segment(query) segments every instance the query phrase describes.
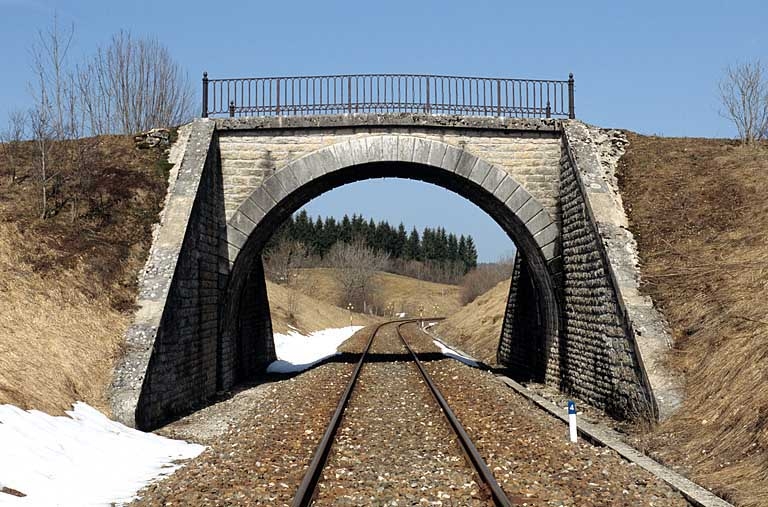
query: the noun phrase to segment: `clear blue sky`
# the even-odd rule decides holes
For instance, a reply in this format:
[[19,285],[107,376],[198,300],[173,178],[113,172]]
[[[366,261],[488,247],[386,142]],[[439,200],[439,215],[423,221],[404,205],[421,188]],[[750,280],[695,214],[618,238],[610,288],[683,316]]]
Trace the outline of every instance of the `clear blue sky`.
[[[241,2],[108,1],[0,0],[0,64],[0,125],[4,125],[8,111],[28,106],[27,82],[31,80],[27,50],[37,30],[49,24],[55,10],[63,23],[75,22],[74,60],[91,52],[121,28],[138,35],[157,35],[197,83],[204,69],[213,77],[386,72],[400,72],[565,79],[570,71],[576,75],[576,116],[590,123],[667,136],[733,137],[734,129],[718,115],[717,82],[727,64],[768,56],[768,1],[522,2],[510,0],[436,1],[259,1]],[[311,214],[357,213],[422,227],[440,225],[458,233],[470,233],[476,238],[481,258],[492,260],[512,249],[500,229],[470,204],[444,190],[412,182],[381,180],[342,187],[310,203]],[[387,196],[397,196],[398,209],[389,204]]]

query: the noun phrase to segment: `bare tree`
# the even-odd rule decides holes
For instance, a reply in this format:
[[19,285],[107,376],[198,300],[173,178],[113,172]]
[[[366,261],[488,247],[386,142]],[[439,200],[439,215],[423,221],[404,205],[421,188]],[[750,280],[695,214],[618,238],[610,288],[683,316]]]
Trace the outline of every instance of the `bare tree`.
[[471,271],[464,275],[461,282],[460,301],[461,305],[466,305],[495,286],[501,281],[506,280],[512,277],[514,269],[514,258],[501,259],[494,263],[481,264]]
[[74,35],[74,24],[62,30],[59,24],[58,15],[54,14],[52,24],[45,30],[38,30],[37,39],[30,48],[32,64],[37,80],[33,87],[33,93],[38,99],[44,92],[47,96],[50,109],[50,124],[57,140],[66,139],[66,126],[68,122],[66,100],[68,90],[73,84],[69,78],[67,68],[67,57]]
[[719,83],[720,96],[723,108],[721,115],[733,122],[743,143],[751,144],[766,138],[768,134],[768,69],[758,60],[753,62],[749,62],[727,67],[724,78]]
[[39,174],[38,179],[41,189],[41,218],[44,219],[48,216],[47,193],[47,188],[49,169],[49,154],[52,134],[50,105],[47,99],[47,95],[43,92],[40,101],[36,107],[29,112],[30,124],[33,138],[37,150]]
[[177,125],[189,119],[192,115],[194,94],[188,76],[172,58],[168,50],[154,38],[136,39],[127,31],[121,31],[114,35],[108,47],[99,48],[95,56],[85,65],[77,68],[78,87],[83,97],[83,105],[89,117],[93,133],[132,133],[156,127]]
[[296,270],[304,266],[304,262],[308,255],[307,248],[303,243],[286,239],[282,239],[277,245],[265,253],[265,269],[267,278],[278,284],[291,285],[296,274]]
[[12,111],[9,115],[7,128],[0,135],[0,140],[3,144],[3,151],[8,169],[11,184],[15,183],[17,178],[18,166],[20,162],[20,154],[21,144],[25,137],[27,125],[26,116],[23,111]]
[[362,241],[358,241],[351,243],[337,242],[330,250],[325,259],[328,266],[335,269],[335,274],[343,289],[342,300],[338,302],[343,306],[351,303],[359,310],[364,311],[366,306],[372,301],[373,293],[370,283],[375,273],[387,269],[389,261],[389,255],[372,249]]

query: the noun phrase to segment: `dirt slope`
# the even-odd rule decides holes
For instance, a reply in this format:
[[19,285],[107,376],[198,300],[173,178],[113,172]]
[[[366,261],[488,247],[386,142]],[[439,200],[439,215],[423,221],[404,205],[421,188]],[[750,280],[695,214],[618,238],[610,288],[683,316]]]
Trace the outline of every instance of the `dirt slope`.
[[[310,297],[290,288],[267,281],[267,288],[274,333],[288,333],[293,328],[305,334],[324,329],[349,325],[349,312],[320,299]],[[379,321],[374,316],[352,313],[353,325],[367,325]]]
[[129,322],[136,291],[136,275],[143,265],[155,221],[165,193],[167,164],[163,150],[137,150],[130,136],[106,136],[84,140],[89,150],[88,165],[78,173],[65,164],[72,145],[57,143],[51,150],[57,176],[49,186],[49,217],[40,219],[40,191],[34,166],[33,143],[25,143],[17,157],[17,182],[12,184],[7,176],[7,162],[0,149],[0,403],[13,403],[24,408],[33,408],[56,414],[68,409],[74,400],[83,400],[102,410],[107,410],[104,391],[110,379],[112,365],[120,352],[124,332]]
[[[375,286],[376,290],[373,299],[379,309],[385,308],[392,303],[395,313],[404,312],[411,316],[417,316],[419,306],[423,306],[425,316],[432,315],[436,312],[441,315],[450,315],[459,309],[459,286],[427,282],[412,278],[395,274],[379,272],[375,275],[371,286]],[[295,285],[303,294],[311,295],[321,300],[334,303],[340,302],[342,291],[340,285],[329,268],[309,268],[299,270]]]
[[496,363],[496,352],[500,335],[510,283],[509,279],[505,280],[454,313],[450,314],[446,320],[436,326],[437,333],[447,341],[460,349],[485,362],[491,364]]
[[765,362],[768,358],[768,168],[768,146],[760,150],[744,148],[729,140],[657,138],[629,133],[630,147],[620,162],[620,182],[631,226],[638,240],[646,292],[652,295],[672,325],[676,349],[670,365],[686,378],[687,399],[682,409],[643,441],[653,455],[691,471],[692,477],[741,505],[766,505],[768,494],[768,376]]

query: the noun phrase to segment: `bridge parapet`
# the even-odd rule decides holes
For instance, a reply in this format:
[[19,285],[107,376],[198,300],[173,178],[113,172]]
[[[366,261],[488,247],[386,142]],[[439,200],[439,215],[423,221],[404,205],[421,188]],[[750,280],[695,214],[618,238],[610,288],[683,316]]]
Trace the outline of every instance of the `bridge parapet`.
[[[529,377],[541,379],[581,396],[619,417],[649,417],[658,406],[642,364],[647,357],[646,338],[634,332],[641,306],[627,304],[626,275],[613,276],[615,248],[603,244],[611,230],[591,209],[601,198],[592,177],[596,157],[581,123],[551,119],[523,119],[429,115],[422,112],[332,116],[204,119],[195,121],[141,283],[140,308],[127,337],[127,353],[116,367],[111,396],[115,416],[125,423],[149,429],[208,402],[218,391],[229,390],[236,382],[250,379],[274,357],[269,310],[261,261],[261,249],[281,221],[318,194],[347,183],[378,177],[411,178],[436,184],[465,196],[495,219],[516,243],[526,263],[512,289],[504,325],[507,338],[502,351],[510,366],[529,364]],[[538,333],[514,332],[516,326],[537,326]],[[514,343],[518,338],[536,343]]]
[[373,74],[209,79],[206,71],[202,80],[202,116],[216,115],[243,116],[294,116],[400,112],[450,115],[531,118],[565,117],[575,119],[573,74],[566,80],[521,79],[410,74]]

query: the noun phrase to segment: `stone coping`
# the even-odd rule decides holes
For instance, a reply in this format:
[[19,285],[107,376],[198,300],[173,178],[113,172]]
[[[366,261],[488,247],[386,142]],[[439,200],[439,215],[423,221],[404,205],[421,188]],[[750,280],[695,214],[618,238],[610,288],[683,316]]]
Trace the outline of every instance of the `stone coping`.
[[531,119],[492,117],[475,117],[455,115],[437,115],[418,113],[354,113],[350,114],[311,116],[245,117],[215,119],[216,129],[220,131],[244,130],[324,128],[359,127],[363,126],[378,127],[418,127],[459,128],[508,131],[513,132],[538,132],[559,135],[563,132],[563,120],[555,119]]

